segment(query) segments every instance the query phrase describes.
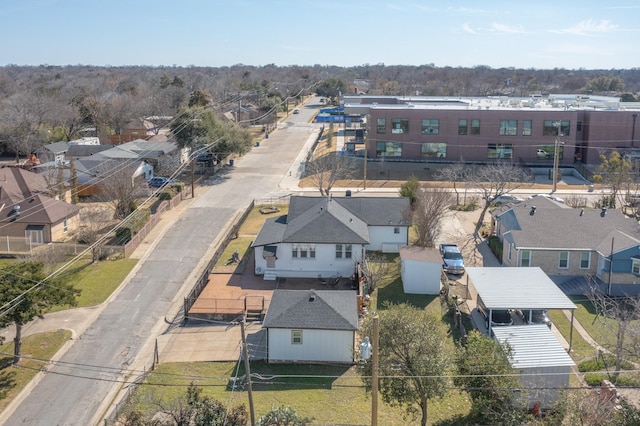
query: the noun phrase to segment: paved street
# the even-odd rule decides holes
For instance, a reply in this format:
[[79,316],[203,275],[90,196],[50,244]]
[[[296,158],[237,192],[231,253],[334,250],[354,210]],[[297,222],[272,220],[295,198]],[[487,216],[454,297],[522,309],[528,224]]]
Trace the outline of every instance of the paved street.
[[0,423],[8,425],[89,425],[98,423],[120,388],[119,383],[133,379],[145,368],[149,368],[155,339],[166,329],[165,317],[172,317],[215,249],[218,239],[237,213],[253,200],[280,194],[279,186],[305,144],[317,133],[319,126],[307,123],[312,111],[300,107],[300,114],[291,117],[291,122],[279,124],[280,128],[244,157],[235,159],[235,165],[225,178],[212,181],[209,187],[199,195],[140,262],[110,303],[100,307],[97,318],[75,342],[55,365],[51,366],[25,397],[6,410],[0,418]]

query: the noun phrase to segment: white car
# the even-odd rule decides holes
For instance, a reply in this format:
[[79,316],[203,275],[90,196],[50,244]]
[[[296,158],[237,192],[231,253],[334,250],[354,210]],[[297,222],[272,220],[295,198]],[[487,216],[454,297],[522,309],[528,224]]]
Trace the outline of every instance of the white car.
[[524,201],[525,200],[521,198],[514,195],[506,194],[502,194],[497,197],[493,196],[489,196],[489,201],[493,204],[509,204],[507,203],[516,204]]
[[551,200],[555,201],[559,203],[564,203],[565,201],[561,198],[552,195],[546,194],[536,194],[529,196],[528,199],[533,199],[537,197],[544,197]]

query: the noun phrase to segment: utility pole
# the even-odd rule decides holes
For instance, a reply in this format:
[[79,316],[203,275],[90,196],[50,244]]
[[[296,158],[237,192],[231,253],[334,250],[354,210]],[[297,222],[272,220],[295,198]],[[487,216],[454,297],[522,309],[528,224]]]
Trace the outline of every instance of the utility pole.
[[252,426],[256,426],[254,408],[251,377],[249,357],[248,349],[246,341],[245,329],[245,325],[246,317],[243,316],[241,323],[241,333],[243,348],[243,354],[245,370],[245,374],[247,382],[248,397],[249,401],[250,417]]
[[376,313],[373,318],[373,323],[372,366],[372,407],[371,426],[377,426],[378,414],[378,368],[379,336],[379,329],[378,316]]

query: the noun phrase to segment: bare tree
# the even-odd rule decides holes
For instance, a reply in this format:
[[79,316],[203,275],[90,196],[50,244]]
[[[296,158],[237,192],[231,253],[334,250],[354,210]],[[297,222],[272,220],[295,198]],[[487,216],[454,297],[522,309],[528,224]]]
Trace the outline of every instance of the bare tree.
[[484,204],[474,231],[474,236],[477,240],[479,236],[479,231],[482,226],[486,213],[491,205],[492,200],[504,194],[507,194],[521,187],[525,184],[531,182],[531,177],[521,168],[511,162],[497,162],[476,168],[473,172],[472,181],[480,191],[484,200]]
[[413,225],[417,235],[416,245],[426,247],[434,247],[441,231],[441,224],[447,213],[452,201],[451,193],[443,189],[437,188],[428,188],[418,192],[414,212]]
[[135,203],[136,199],[146,195],[146,188],[141,185],[136,185],[136,180],[134,177],[134,173],[138,164],[122,164],[116,161],[108,161],[102,168],[99,176],[101,180],[99,184],[100,189],[98,197],[97,195],[98,200],[107,202],[112,206],[114,219],[120,220],[126,218],[135,208]]
[[373,292],[378,285],[380,283],[389,277],[395,272],[397,272],[397,266],[395,263],[391,262],[380,252],[366,252],[362,265],[362,271],[366,279],[368,293]]
[[100,260],[102,256],[102,248],[107,240],[97,243],[103,235],[111,229],[112,219],[113,215],[111,211],[103,205],[97,204],[84,206],[80,211],[80,221],[81,225],[77,239],[79,243],[91,245],[95,244],[92,249],[92,261],[96,262]]
[[603,334],[605,341],[599,342],[605,349],[613,353],[615,360],[615,368],[614,377],[618,376],[625,360],[637,358],[640,354],[640,325],[638,321],[640,317],[640,298],[628,296],[622,297],[612,297],[605,294],[593,285],[588,296],[597,313],[596,320],[610,332]]
[[323,196],[328,196],[332,188],[337,181],[341,179],[346,179],[350,178],[354,169],[353,159],[341,156],[334,153],[330,153],[316,158],[312,158],[308,161],[305,169],[307,174],[311,176],[311,180]]
[[[440,170],[437,174],[437,178],[444,181],[451,182],[456,196],[456,205],[460,205],[460,194],[458,190],[458,185],[466,182],[469,177],[470,171],[468,165],[464,164],[462,160]],[[465,184],[465,204],[466,202],[466,186]]]

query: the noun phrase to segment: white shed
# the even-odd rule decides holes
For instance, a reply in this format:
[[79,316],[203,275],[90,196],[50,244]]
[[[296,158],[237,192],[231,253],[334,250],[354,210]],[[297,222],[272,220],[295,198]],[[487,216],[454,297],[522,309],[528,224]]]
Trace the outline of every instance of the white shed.
[[401,270],[401,276],[403,284],[403,291],[408,294],[429,294],[436,295],[440,293],[442,286],[441,278],[442,274],[442,259],[437,249],[413,246],[400,246]]
[[358,312],[356,292],[348,290],[274,290],[262,327],[267,329],[267,356],[269,362],[314,362],[353,363],[353,358],[356,332],[358,328]]
[[575,363],[549,328],[545,325],[526,325],[520,326],[494,327],[493,332],[497,341],[509,344],[512,350],[512,366],[520,372],[521,392],[514,396],[522,399],[531,409],[538,402],[540,409],[554,408],[563,389],[568,387],[571,371]]

